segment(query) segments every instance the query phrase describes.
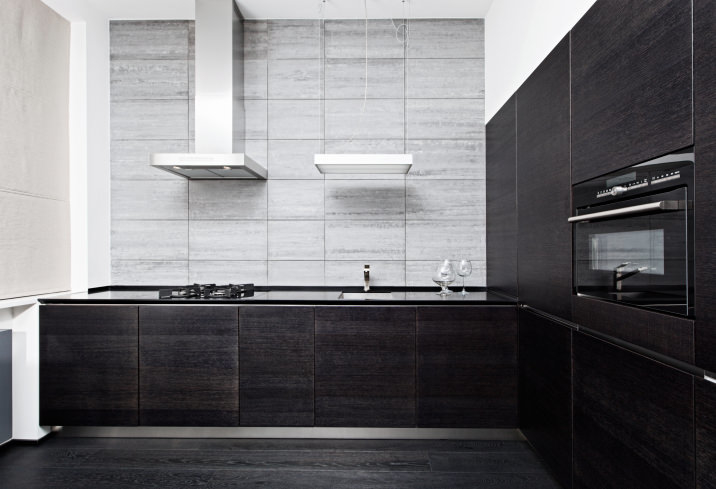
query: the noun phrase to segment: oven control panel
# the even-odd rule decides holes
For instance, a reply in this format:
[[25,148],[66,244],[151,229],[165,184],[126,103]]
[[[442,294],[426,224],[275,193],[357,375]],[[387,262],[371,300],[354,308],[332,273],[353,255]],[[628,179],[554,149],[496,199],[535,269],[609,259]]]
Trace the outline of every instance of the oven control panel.
[[681,174],[680,170],[675,170],[673,171],[667,172],[660,174],[652,176],[651,183],[653,184],[657,184],[669,181],[677,180],[677,179],[681,178]]
[[626,199],[636,198],[642,195],[663,191],[676,186],[684,186],[690,189],[693,188],[694,168],[694,155],[691,148],[606,174],[574,185],[572,197],[575,209],[581,209],[609,204]]
[[650,184],[648,178],[644,178],[626,184],[616,185],[606,189],[597,192],[596,198],[613,197],[621,195],[631,190],[634,190],[646,187]]

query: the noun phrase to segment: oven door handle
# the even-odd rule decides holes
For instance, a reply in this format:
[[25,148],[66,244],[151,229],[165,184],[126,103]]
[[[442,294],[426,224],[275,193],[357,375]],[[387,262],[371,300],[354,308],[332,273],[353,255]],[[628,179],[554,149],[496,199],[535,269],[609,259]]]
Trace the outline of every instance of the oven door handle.
[[668,211],[684,209],[684,202],[676,200],[661,201],[604,211],[583,215],[575,216],[568,218],[568,222],[572,223],[613,217],[617,217],[653,211]]

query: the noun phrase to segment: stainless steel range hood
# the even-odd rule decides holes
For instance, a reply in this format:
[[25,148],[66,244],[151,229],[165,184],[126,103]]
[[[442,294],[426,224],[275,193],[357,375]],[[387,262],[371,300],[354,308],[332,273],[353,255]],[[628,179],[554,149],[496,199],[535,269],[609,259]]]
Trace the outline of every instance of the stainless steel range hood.
[[234,0],[196,0],[195,43],[195,153],[156,153],[151,155],[151,166],[191,179],[267,179],[267,170],[244,153],[245,147],[245,129],[243,99],[243,32],[241,15]]

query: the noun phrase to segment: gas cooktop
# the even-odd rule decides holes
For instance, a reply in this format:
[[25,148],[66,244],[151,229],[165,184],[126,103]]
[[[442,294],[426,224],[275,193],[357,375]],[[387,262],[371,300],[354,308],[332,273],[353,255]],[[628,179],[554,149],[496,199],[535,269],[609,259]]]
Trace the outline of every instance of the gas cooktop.
[[194,284],[176,288],[159,289],[159,299],[234,299],[246,297],[250,297],[254,295],[254,284],[229,284],[225,285],[207,284]]

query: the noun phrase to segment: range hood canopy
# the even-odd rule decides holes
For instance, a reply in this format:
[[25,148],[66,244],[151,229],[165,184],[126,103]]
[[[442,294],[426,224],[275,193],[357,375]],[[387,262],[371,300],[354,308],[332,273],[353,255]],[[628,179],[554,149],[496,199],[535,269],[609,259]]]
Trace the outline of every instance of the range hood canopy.
[[183,177],[195,179],[267,179],[267,170],[244,153],[245,131],[243,99],[243,31],[241,14],[233,0],[196,0],[195,43],[195,86],[195,153],[156,153],[151,155],[151,165]]

